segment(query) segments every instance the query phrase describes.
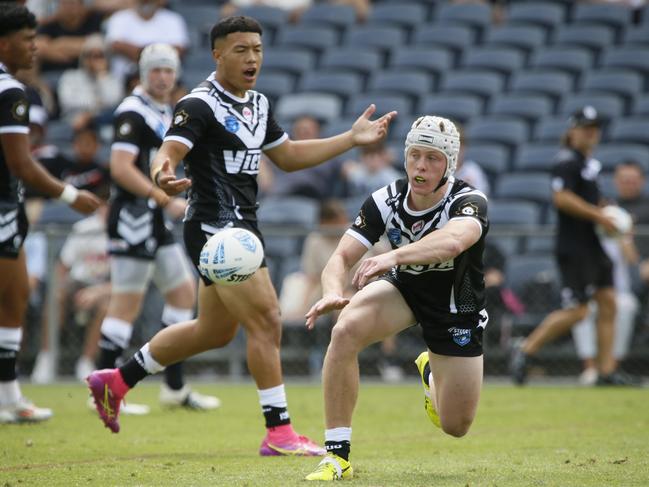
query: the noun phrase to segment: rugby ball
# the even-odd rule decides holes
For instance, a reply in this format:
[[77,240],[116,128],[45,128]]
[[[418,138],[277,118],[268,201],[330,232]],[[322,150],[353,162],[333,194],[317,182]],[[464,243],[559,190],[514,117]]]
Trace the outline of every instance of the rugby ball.
[[229,286],[238,284],[250,278],[260,266],[264,257],[262,243],[255,234],[245,229],[237,228],[227,228],[216,233],[209,238],[202,248],[199,259],[199,272],[211,281],[217,284]]
[[605,215],[613,220],[618,231],[612,234],[608,232],[604,232],[602,228],[599,230],[606,235],[612,237],[620,237],[630,232],[633,227],[633,219],[629,212],[618,206],[614,205],[607,205],[602,210]]

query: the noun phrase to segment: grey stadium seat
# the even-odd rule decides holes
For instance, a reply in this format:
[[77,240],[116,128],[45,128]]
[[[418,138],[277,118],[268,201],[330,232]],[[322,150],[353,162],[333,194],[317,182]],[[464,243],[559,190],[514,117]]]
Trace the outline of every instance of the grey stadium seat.
[[304,72],[311,70],[315,64],[315,54],[305,49],[295,48],[278,48],[267,51],[264,55],[263,66],[263,71],[279,71],[299,75]]
[[491,22],[491,7],[486,4],[480,3],[443,3],[435,10],[434,22],[440,24],[446,24],[450,23],[465,24],[470,26],[476,29],[480,32],[486,28]]
[[635,100],[632,109],[632,114],[635,116],[649,116],[649,94],[643,94],[645,95],[638,96]]
[[418,24],[426,21],[427,13],[427,8],[423,5],[416,3],[399,2],[398,4],[384,3],[374,4],[367,22],[370,24],[380,24],[391,25],[407,29],[411,29]]
[[413,97],[418,97],[426,95],[431,92],[433,84],[431,75],[417,71],[405,70],[400,70],[396,71],[380,71],[370,77],[367,89],[377,92],[398,93],[406,94]]
[[528,200],[546,204],[550,202],[551,196],[550,175],[547,173],[525,172],[523,173],[510,173],[502,174],[498,179],[496,186],[495,196],[500,199]]
[[555,259],[552,255],[526,254],[508,256],[505,266],[505,273],[507,285],[520,296],[526,283],[537,278],[539,274],[546,274],[545,280],[557,283],[558,275]]
[[454,92],[469,93],[486,98],[503,91],[505,83],[504,76],[498,73],[485,71],[480,72],[474,71],[455,71],[450,73],[443,77],[440,88],[442,92]]
[[563,135],[569,127],[568,117],[564,115],[562,116],[558,116],[546,117],[537,121],[533,133],[533,140],[540,142],[553,142],[558,143]]
[[632,23],[632,13],[631,9],[623,5],[611,4],[589,3],[582,3],[580,2],[576,4],[573,19],[574,23],[604,24],[615,28],[620,31]]
[[485,39],[484,46],[500,46],[513,47],[529,53],[545,43],[546,37],[546,31],[544,28],[530,25],[523,26],[519,25],[503,25],[505,26],[492,27],[487,31]]
[[382,61],[382,57],[378,50],[365,47],[342,47],[327,51],[322,56],[320,62],[320,68],[330,70],[342,70],[346,71],[350,70],[356,72],[366,75],[380,68]]
[[257,20],[261,24],[264,31],[263,37],[266,38],[268,31],[273,35],[289,22],[289,14],[287,10],[263,5],[250,5],[252,6],[241,8],[237,14],[251,17]]
[[536,94],[513,94],[509,93],[494,96],[490,101],[487,112],[490,115],[497,115],[514,116],[523,118],[530,122],[534,121],[541,117],[549,115],[552,111],[553,107],[553,103],[547,96]]
[[486,46],[488,47],[476,47],[464,52],[460,65],[463,69],[474,69],[496,71],[508,75],[524,66],[525,55],[515,48]]
[[356,23],[356,14],[352,6],[346,5],[342,5],[323,3],[312,5],[301,15],[300,23],[304,25],[311,25],[315,24],[332,26],[342,30],[346,29]]
[[592,25],[566,24],[558,27],[553,40],[554,46],[574,46],[587,48],[597,53],[604,48],[614,43],[615,31],[612,27],[605,25]]
[[509,25],[529,24],[538,25],[550,29],[564,22],[565,16],[565,10],[563,6],[552,2],[541,2],[515,2],[510,5],[508,12],[508,21]]
[[636,118],[617,119],[612,122],[607,139],[612,142],[627,142],[645,144],[649,144],[649,117],[638,117]]
[[255,86],[255,90],[260,92],[266,95],[272,99],[276,99],[281,96],[292,92],[295,85],[294,76],[288,73],[274,72],[270,71],[266,72],[263,68]]
[[626,47],[610,48],[603,53],[602,64],[602,68],[622,68],[637,71],[645,75],[649,73],[649,50],[645,47],[634,46],[632,47]]
[[365,25],[367,26],[358,27],[348,30],[344,38],[344,45],[358,47],[362,46],[375,48],[387,51],[395,47],[405,44],[406,37],[404,31],[398,27],[384,26],[377,26]]
[[497,176],[503,173],[509,169],[509,159],[508,150],[505,145],[492,143],[473,143],[469,140],[462,143],[465,144],[465,158],[468,160],[474,160],[486,171],[491,175]]
[[624,37],[623,44],[626,46],[649,46],[649,28],[646,27],[646,25],[642,25],[634,27],[627,27],[624,33]]
[[560,104],[558,112],[567,116],[573,113],[577,110],[587,105],[593,106],[597,111],[599,116],[605,119],[613,119],[621,116],[624,111],[624,103],[621,97],[613,94],[595,93],[585,93],[566,94]]
[[492,199],[489,201],[488,214],[490,224],[503,226],[510,225],[514,225],[518,228],[525,227],[532,228],[541,223],[542,209],[539,205],[531,201],[519,200],[496,200]]
[[574,83],[574,77],[570,74],[565,72],[553,70],[536,70],[534,71],[523,71],[514,73],[511,83],[511,91],[518,93],[540,93],[549,95],[556,99],[561,97],[564,94],[572,90]]
[[480,97],[463,94],[444,94],[442,95],[436,95],[425,97],[420,107],[422,112],[426,114],[433,114],[456,120],[462,123],[466,123],[471,119],[481,114],[484,103]]
[[405,118],[410,118],[412,111],[412,103],[406,95],[396,94],[369,93],[360,93],[350,99],[347,104],[346,115],[359,117],[367,107],[374,102],[376,106],[375,116],[381,116],[388,112],[396,110],[400,119]]
[[642,85],[643,79],[641,75],[635,72],[617,69],[592,71],[585,74],[582,84],[582,90],[587,91],[591,91],[608,92],[623,96],[629,99],[633,98],[642,91]]
[[482,117],[472,121],[466,126],[465,131],[467,138],[472,141],[479,141],[484,143],[495,142],[505,144],[511,148],[527,140],[529,132],[526,123],[517,119],[511,119],[500,117]]
[[476,35],[474,31],[471,27],[462,25],[449,25],[428,24],[417,27],[413,35],[412,45],[417,46],[444,47],[452,49],[457,53],[472,45],[475,41]]
[[552,47],[537,51],[533,54],[530,65],[534,68],[549,69],[554,69],[568,72],[574,74],[578,74],[589,69],[593,66],[594,55],[588,50],[583,48]]
[[606,144],[600,144],[595,150],[593,156],[602,162],[603,167],[607,170],[613,170],[617,164],[630,160],[634,161],[641,165],[646,171],[649,171],[649,147],[641,144],[625,143],[608,143]]
[[443,48],[408,46],[404,46],[396,48],[392,51],[388,65],[389,69],[402,69],[411,70],[415,69],[434,73],[438,75],[447,71],[453,66],[453,56],[450,50]]
[[299,47],[311,49],[319,53],[338,44],[339,39],[339,35],[335,28],[326,26],[305,26],[300,25],[296,26],[290,26],[284,27],[278,31],[275,41],[275,46],[290,47]]
[[551,170],[556,156],[560,149],[559,141],[556,142],[527,144],[520,146],[514,158],[513,171],[543,171],[547,172]]
[[306,91],[315,92],[332,93],[347,98],[361,91],[363,86],[362,75],[355,73],[333,72],[328,71],[317,71],[305,73],[301,78],[298,84],[298,91],[304,92]]
[[275,111],[275,115],[282,120],[293,120],[302,115],[310,115],[322,121],[329,121],[340,116],[342,109],[342,102],[338,96],[330,94],[302,93],[304,94],[288,94],[283,96],[278,100]]

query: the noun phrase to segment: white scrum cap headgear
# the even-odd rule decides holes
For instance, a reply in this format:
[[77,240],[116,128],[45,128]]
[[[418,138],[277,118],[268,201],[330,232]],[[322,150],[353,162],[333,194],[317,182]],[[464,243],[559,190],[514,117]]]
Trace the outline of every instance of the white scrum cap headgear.
[[160,43],[154,43],[145,47],[140,54],[139,65],[141,83],[146,87],[149,73],[153,69],[163,67],[171,68],[176,72],[176,76],[180,76],[180,60],[177,52],[175,48],[168,44]]
[[454,123],[447,119],[442,117],[426,115],[428,116],[419,117],[412,125],[406,137],[404,154],[407,162],[407,157],[409,149],[414,146],[419,146],[436,150],[443,153],[446,157],[447,161],[447,165],[445,173],[437,188],[441,187],[456,170],[458,156],[460,148],[460,135]]

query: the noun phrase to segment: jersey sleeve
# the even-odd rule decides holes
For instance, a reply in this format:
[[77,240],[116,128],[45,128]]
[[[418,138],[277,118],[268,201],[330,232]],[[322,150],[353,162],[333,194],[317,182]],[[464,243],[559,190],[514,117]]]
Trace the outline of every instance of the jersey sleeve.
[[482,234],[486,233],[488,226],[488,210],[486,197],[482,194],[476,191],[466,195],[458,197],[449,207],[449,221],[456,219],[470,219],[477,222],[480,225]]
[[288,135],[279,124],[275,118],[273,112],[272,107],[269,107],[266,136],[263,143],[262,148],[264,150],[268,150],[273,148],[279,145],[288,139]]
[[347,234],[355,238],[365,245],[369,249],[378,241],[385,231],[385,223],[382,218],[381,214],[374,200],[373,196],[369,196],[363,204],[352,226],[347,230]]
[[114,137],[111,149],[123,150],[137,156],[139,154],[146,127],[143,117],[138,113],[130,111],[126,111],[117,115],[114,121]]
[[179,142],[192,149],[194,145],[207,131],[208,126],[214,118],[212,110],[205,102],[198,98],[188,97],[181,100],[175,107],[172,123],[164,139],[166,141],[170,140]]
[[29,103],[25,92],[18,87],[12,88],[3,91],[0,95],[0,134],[8,133],[29,134]]
[[572,160],[563,160],[554,165],[552,172],[552,178],[551,183],[553,191],[569,190],[575,192],[577,191],[578,185],[581,178],[579,165]]

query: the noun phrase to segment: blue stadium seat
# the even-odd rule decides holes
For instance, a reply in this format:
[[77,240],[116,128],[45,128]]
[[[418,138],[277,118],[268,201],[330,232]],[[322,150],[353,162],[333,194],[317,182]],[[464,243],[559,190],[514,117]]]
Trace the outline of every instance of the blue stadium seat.
[[409,70],[416,69],[433,73],[439,75],[451,69],[453,62],[453,56],[451,51],[444,48],[408,46],[396,48],[391,53],[388,65],[389,69],[402,69]]
[[263,71],[277,71],[289,73],[295,75],[299,75],[312,69],[315,64],[315,54],[305,49],[293,48],[281,48],[277,47],[267,51],[264,55],[263,66]]
[[624,103],[621,97],[613,94],[577,92],[566,94],[559,105],[558,114],[570,115],[577,110],[587,105],[593,106],[597,111],[599,116],[605,119],[613,119],[622,116],[624,109]]
[[363,84],[362,75],[355,73],[334,72],[324,71],[315,71],[305,73],[301,78],[298,84],[298,91],[304,92],[308,91],[313,92],[332,93],[340,96],[346,99],[362,91]]
[[647,24],[638,26],[631,27],[627,27],[624,33],[623,44],[626,46],[649,46],[649,28],[647,28]]
[[457,92],[474,94],[486,98],[503,91],[505,83],[504,76],[498,73],[485,71],[455,71],[449,73],[442,78],[441,87],[441,91],[447,93]]
[[552,96],[556,100],[572,89],[574,84],[574,79],[572,75],[565,72],[553,70],[536,70],[534,71],[521,71],[513,74],[511,82],[511,91],[517,93],[539,93]]
[[538,50],[533,55],[531,61],[531,67],[539,69],[552,69],[564,71],[573,74],[578,74],[589,69],[593,66],[593,55],[589,50],[582,48],[550,47],[550,48]]
[[486,46],[488,47],[475,47],[464,52],[460,65],[463,69],[474,69],[486,71],[496,71],[506,75],[522,68],[524,64],[525,58],[524,54],[515,48]]
[[627,99],[631,99],[641,92],[643,79],[641,75],[637,72],[616,69],[593,71],[586,73],[581,84],[582,90],[587,91],[608,92],[623,96]]
[[601,64],[603,68],[622,68],[637,71],[644,75],[649,74],[649,50],[644,47],[636,46],[631,47],[612,47],[605,51],[603,55]]
[[573,23],[579,23],[602,24],[612,27],[620,31],[632,23],[632,9],[624,5],[599,3],[587,3],[578,2],[575,7],[573,18]]
[[394,94],[388,94],[368,92],[364,93],[360,93],[350,99],[347,104],[346,115],[359,117],[369,105],[373,103],[376,105],[376,116],[380,116],[395,109],[398,113],[399,119],[409,119],[412,112],[412,103],[406,95]]
[[635,116],[649,116],[649,94],[643,94],[645,95],[638,96],[635,100],[632,109],[632,114]]
[[363,195],[359,196],[349,197],[343,200],[347,215],[350,221],[354,221],[358,215],[360,209],[362,205],[369,195]]
[[469,46],[473,45],[476,35],[472,28],[464,25],[448,25],[426,24],[417,27],[413,35],[412,45],[417,46],[444,47],[449,48],[459,53]]
[[482,117],[472,121],[466,126],[465,131],[467,138],[473,142],[479,141],[485,143],[495,142],[505,144],[511,148],[527,140],[529,131],[525,122],[517,119],[512,119],[501,117]]
[[290,74],[278,72],[267,72],[262,68],[261,74],[256,83],[255,90],[264,94],[273,100],[275,100],[281,96],[292,92],[295,86],[294,77]]
[[464,24],[476,29],[478,33],[482,32],[485,28],[489,26],[491,22],[491,7],[485,3],[441,3],[437,9],[434,16],[435,23],[440,24]]
[[558,27],[554,36],[553,42],[554,46],[585,47],[597,54],[600,50],[614,43],[615,31],[612,27],[605,25],[592,25],[566,24]]
[[382,57],[378,50],[365,47],[350,47],[345,46],[327,51],[321,56],[320,65],[321,69],[334,70],[352,71],[367,75],[377,70],[381,67]]
[[526,237],[525,248],[525,253],[529,255],[534,254],[543,254],[550,255],[554,252],[555,244],[555,240],[554,236],[546,235],[540,236]]
[[632,160],[644,167],[645,171],[649,171],[649,148],[643,144],[623,143],[609,143],[605,144],[600,144],[595,150],[592,156],[600,160],[605,170],[613,170],[617,164],[627,161]]
[[274,37],[277,31],[283,28],[289,21],[289,12],[284,9],[272,7],[264,5],[253,5],[239,9],[238,14],[251,17],[259,21],[264,31],[263,37],[266,38],[269,33]]
[[502,226],[513,225],[517,228],[533,228],[537,225],[541,224],[542,208],[536,203],[524,200],[502,200],[493,199],[489,200],[488,217],[491,225]]
[[399,2],[398,4],[386,3],[381,3],[373,5],[368,21],[368,24],[390,25],[408,29],[411,29],[418,24],[426,21],[427,15],[427,9],[423,4],[415,3]]
[[546,30],[541,27],[529,25],[524,26],[518,25],[503,25],[505,26],[492,27],[487,31],[484,46],[500,46],[513,47],[519,49],[528,53],[543,45],[546,39]]
[[352,115],[340,118],[334,119],[325,125],[321,130],[321,137],[330,137],[348,131],[361,113],[356,115]]
[[649,144],[649,117],[633,117],[635,118],[617,119],[612,121],[607,140],[614,142],[626,142],[644,144]]
[[352,6],[346,5],[340,5],[331,3],[319,3],[312,6],[303,13],[299,22],[304,25],[329,25],[337,28],[340,30],[344,30],[356,23],[356,14]]
[[525,172],[523,173],[510,173],[502,174],[498,179],[495,193],[496,197],[500,199],[529,200],[544,204],[548,204],[551,199],[550,175],[547,173]]
[[481,113],[482,109],[484,103],[480,97],[466,94],[440,94],[425,97],[420,105],[422,113],[438,115],[458,121],[464,124]]
[[324,94],[304,93],[302,94],[288,94],[281,97],[276,104],[275,115],[281,120],[293,120],[299,116],[304,115],[309,115],[313,116],[321,121],[329,121],[340,116],[342,109],[342,101],[338,96],[331,94]]
[[542,275],[542,279],[547,282],[558,283],[558,273],[555,258],[550,254],[522,254],[509,256],[505,265],[505,272],[506,282],[509,287],[520,296],[524,290],[525,285],[532,280],[537,279]]
[[418,71],[402,70],[395,71],[379,71],[370,78],[367,89],[377,92],[404,94],[415,98],[429,94],[432,89],[432,76]]
[[556,116],[546,117],[538,121],[534,128],[533,135],[533,140],[540,142],[545,142],[558,143],[563,135],[569,128],[569,123],[568,116],[563,115],[561,116]]
[[559,141],[555,142],[545,143],[526,144],[519,147],[514,158],[513,167],[513,171],[543,171],[547,172],[552,169],[556,156],[560,149]]
[[514,116],[523,118],[529,122],[535,121],[539,118],[551,114],[554,105],[548,96],[537,94],[515,94],[507,93],[492,97],[488,106],[487,114],[492,115]]
[[[388,136],[391,142],[398,146],[399,143],[404,144],[405,139],[410,128],[416,117],[411,115],[407,115],[403,116],[398,116],[396,120],[392,122],[389,131]],[[404,152],[400,152],[401,154]]]
[[219,7],[216,5],[193,5],[189,2],[177,2],[178,12],[184,19],[188,26],[199,31],[203,34],[208,34],[213,25],[220,19]]
[[463,142],[465,149],[464,157],[468,160],[474,160],[492,177],[500,175],[509,169],[509,159],[508,150],[505,145],[492,143],[474,143],[466,138]]
[[345,35],[343,44],[348,46],[361,47],[361,46],[375,48],[387,52],[393,48],[405,44],[406,36],[403,30],[397,27],[387,26],[375,26],[367,25],[348,30]]
[[335,28],[326,26],[309,26],[300,25],[296,26],[286,26],[279,30],[276,36],[275,46],[307,48],[319,53],[338,44],[339,35]]
[[550,2],[515,2],[510,5],[508,12],[508,25],[530,24],[541,26],[549,30],[564,22],[565,16],[565,10],[563,6]]

